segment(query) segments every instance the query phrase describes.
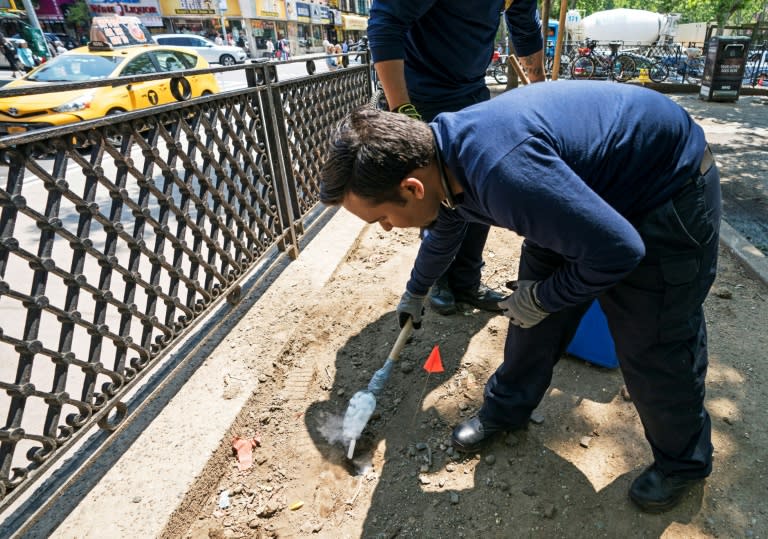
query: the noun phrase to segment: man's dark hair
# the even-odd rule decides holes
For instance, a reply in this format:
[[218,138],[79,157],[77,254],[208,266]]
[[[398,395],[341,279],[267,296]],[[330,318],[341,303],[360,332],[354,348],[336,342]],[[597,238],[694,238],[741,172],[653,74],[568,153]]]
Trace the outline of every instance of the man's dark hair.
[[342,203],[347,193],[353,193],[376,204],[387,202],[404,203],[398,187],[402,179],[415,169],[427,166],[434,157],[433,133],[427,124],[402,114],[381,111],[365,106],[353,111],[341,121],[332,135],[320,176],[320,199],[324,204],[337,205]]

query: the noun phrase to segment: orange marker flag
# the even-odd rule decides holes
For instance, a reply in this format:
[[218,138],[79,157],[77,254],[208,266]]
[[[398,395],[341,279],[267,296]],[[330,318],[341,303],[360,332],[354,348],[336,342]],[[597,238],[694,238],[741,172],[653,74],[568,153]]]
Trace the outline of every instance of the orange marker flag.
[[439,345],[435,345],[423,367],[428,373],[435,373],[444,372],[439,349]]

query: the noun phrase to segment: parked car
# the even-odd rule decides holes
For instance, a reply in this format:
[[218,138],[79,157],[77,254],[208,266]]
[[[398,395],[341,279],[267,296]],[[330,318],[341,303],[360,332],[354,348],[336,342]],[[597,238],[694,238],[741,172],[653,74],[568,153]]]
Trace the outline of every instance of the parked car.
[[[0,98],[0,135],[20,133],[35,129],[72,123],[176,101],[174,90],[179,93],[179,87],[172,88],[169,78],[136,83],[119,83],[119,77],[207,68],[209,64],[204,58],[187,49],[154,45],[135,45],[112,50],[81,47],[62,54],[39,66],[23,77],[5,85],[4,89],[45,85],[58,82],[71,82],[116,79],[115,84],[90,89],[63,91],[41,94]],[[180,85],[186,99],[219,92],[219,86],[214,74],[186,75],[189,86]]]
[[161,45],[168,45],[178,47],[183,47],[192,49],[210,63],[218,63],[227,66],[233,65],[237,63],[244,63],[247,57],[246,52],[240,47],[224,45],[217,45],[213,42],[203,37],[191,34],[158,34],[152,36],[157,43]]
[[78,47],[78,45],[74,38],[67,34],[63,33],[44,33],[49,42],[53,43],[57,40],[61,42],[67,50],[71,50]]

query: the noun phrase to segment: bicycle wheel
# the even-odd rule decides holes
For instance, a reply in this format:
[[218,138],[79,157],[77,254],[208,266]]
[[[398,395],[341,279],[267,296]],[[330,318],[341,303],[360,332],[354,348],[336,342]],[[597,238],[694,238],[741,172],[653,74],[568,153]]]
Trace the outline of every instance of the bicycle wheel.
[[591,79],[594,75],[595,69],[595,63],[593,59],[585,56],[580,56],[571,64],[570,71],[572,79],[583,80]]
[[[570,76],[570,58],[566,56],[561,56],[561,58],[558,75],[558,79],[566,78]],[[551,80],[553,75],[552,71],[554,67],[554,57],[546,57],[545,65],[545,69],[546,77]]]
[[665,65],[657,61],[650,64],[649,72],[649,76],[652,81],[656,83],[660,83],[664,81],[668,78],[669,74],[669,68]]
[[506,84],[508,80],[507,72],[507,68],[506,64],[501,64],[493,69],[493,77],[497,83],[502,84]]
[[631,79],[635,76],[636,69],[635,62],[630,56],[624,55],[619,55],[614,62],[613,65],[612,77],[619,82],[625,82]]
[[685,79],[690,83],[696,85],[700,85],[703,74],[704,68],[704,58],[698,58],[693,60],[686,63],[685,74]]

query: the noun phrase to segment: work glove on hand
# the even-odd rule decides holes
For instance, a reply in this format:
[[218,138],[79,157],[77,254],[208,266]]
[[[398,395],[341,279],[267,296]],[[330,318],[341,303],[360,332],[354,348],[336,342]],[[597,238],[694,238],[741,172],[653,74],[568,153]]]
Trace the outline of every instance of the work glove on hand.
[[511,323],[522,328],[530,328],[536,325],[550,314],[543,309],[536,296],[536,292],[539,282],[528,280],[521,280],[517,281],[511,281],[506,284],[507,288],[513,290],[513,293],[498,304],[502,310],[504,315],[510,318]]
[[419,329],[421,326],[421,318],[425,311],[424,304],[425,296],[420,296],[412,294],[406,290],[401,299],[397,307],[398,321],[401,328],[405,325],[409,317],[412,319],[414,329]]
[[421,116],[413,104],[409,103],[404,103],[393,110],[392,112],[401,113],[406,115],[413,119],[421,121],[422,117]]

